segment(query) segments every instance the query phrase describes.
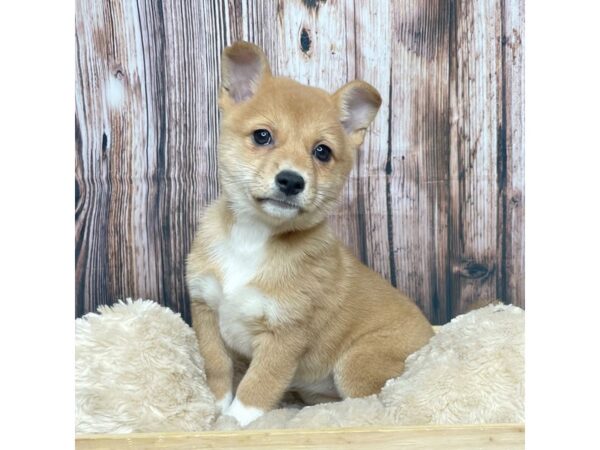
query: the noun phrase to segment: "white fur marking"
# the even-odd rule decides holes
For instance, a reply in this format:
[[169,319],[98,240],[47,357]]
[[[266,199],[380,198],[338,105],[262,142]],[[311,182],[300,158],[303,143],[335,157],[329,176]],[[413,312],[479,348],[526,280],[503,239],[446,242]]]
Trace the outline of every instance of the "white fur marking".
[[216,405],[219,412],[224,413],[231,404],[233,399],[232,392],[227,392],[221,399],[216,402]]
[[249,287],[242,287],[236,291],[233,295],[224,297],[219,309],[219,322],[221,334],[227,344],[245,356],[252,357],[253,349],[252,341],[253,335],[248,327],[248,323],[262,317],[271,323],[283,322],[286,318],[281,308],[274,301],[263,295],[256,289]]
[[270,230],[267,226],[254,221],[238,221],[232,226],[229,239],[221,242],[214,248],[214,254],[219,262],[223,275],[223,291],[226,296],[233,294],[236,290],[245,285],[255,276],[264,259],[265,246],[270,234]]
[[219,325],[221,334],[227,345],[246,356],[251,357],[253,350],[253,335],[248,325],[253,321],[263,317],[270,321],[278,321],[285,320],[285,315],[279,305],[273,300],[265,296],[259,290],[246,286],[258,273],[265,257],[265,247],[270,235],[270,230],[266,225],[251,221],[238,221],[233,225],[228,239],[216,242],[212,247],[212,256],[219,266],[223,275],[222,293],[216,305],[211,307],[219,310]]
[[200,275],[189,280],[188,287],[192,301],[197,300],[202,300],[213,309],[217,309],[220,302],[223,296],[223,292],[221,286],[213,275]]
[[261,409],[244,405],[240,400],[236,397],[229,408],[228,408],[224,414],[225,415],[233,417],[244,427],[264,414],[264,411]]

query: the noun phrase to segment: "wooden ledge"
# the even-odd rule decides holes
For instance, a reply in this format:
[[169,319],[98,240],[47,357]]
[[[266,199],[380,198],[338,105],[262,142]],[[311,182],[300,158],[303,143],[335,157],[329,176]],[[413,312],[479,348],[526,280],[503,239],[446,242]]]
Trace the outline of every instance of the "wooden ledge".
[[247,450],[260,449],[308,449],[347,450],[358,449],[372,450],[411,449],[434,450],[438,449],[451,450],[492,449],[503,450],[524,449],[524,424],[489,424],[485,425],[450,425],[428,426],[340,428],[320,429],[252,430],[228,432],[161,433],[140,433],[113,435],[91,434],[76,436],[76,450],[113,450],[126,449],[131,450],[154,449],[194,450],[199,449],[243,449]]

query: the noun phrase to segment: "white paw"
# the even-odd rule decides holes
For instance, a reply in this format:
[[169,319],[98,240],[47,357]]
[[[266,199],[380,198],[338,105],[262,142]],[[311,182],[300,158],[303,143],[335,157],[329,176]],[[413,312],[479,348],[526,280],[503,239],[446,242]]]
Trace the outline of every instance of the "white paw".
[[233,417],[238,421],[240,425],[244,427],[264,414],[264,411],[260,409],[245,405],[236,397],[231,404],[224,414],[225,415]]
[[229,406],[231,405],[233,397],[231,392],[227,392],[220,400],[217,400],[216,405],[217,408],[220,413],[224,413]]

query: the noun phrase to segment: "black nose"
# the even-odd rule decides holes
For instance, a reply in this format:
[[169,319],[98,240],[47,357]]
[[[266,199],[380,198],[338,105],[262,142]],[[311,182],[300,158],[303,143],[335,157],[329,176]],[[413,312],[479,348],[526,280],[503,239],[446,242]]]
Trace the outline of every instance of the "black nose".
[[295,172],[287,170],[284,170],[276,175],[275,179],[276,183],[279,188],[284,194],[288,196],[295,195],[302,191],[305,186],[305,182],[302,176]]

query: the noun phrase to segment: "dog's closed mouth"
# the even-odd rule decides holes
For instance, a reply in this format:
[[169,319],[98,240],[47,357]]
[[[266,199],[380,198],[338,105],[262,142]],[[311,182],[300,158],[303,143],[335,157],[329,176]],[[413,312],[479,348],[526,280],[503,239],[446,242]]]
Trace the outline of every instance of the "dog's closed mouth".
[[301,208],[298,204],[288,201],[280,199],[268,197],[264,198],[258,198],[256,199],[259,203],[263,204],[268,203],[275,205],[282,208],[291,209],[295,209],[300,210]]

